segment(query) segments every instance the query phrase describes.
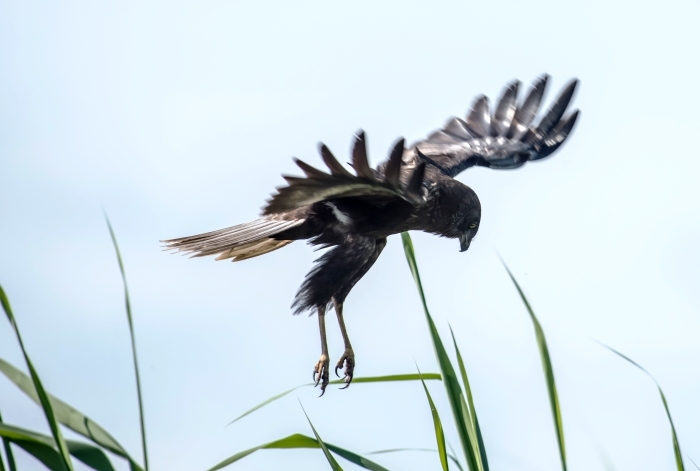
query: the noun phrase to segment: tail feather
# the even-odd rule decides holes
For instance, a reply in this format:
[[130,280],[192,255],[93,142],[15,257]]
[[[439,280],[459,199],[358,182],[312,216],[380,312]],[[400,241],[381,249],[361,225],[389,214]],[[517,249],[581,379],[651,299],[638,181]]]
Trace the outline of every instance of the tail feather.
[[292,243],[294,240],[279,240],[268,238],[256,240],[240,246],[222,252],[216,259],[217,261],[231,258],[233,262],[239,261],[251,258],[271,252]]
[[290,228],[295,227],[303,223],[304,219],[294,220],[282,220],[267,218],[261,218],[251,222],[201,234],[176,239],[164,240],[166,250],[175,250],[179,252],[189,253],[193,257],[199,257],[211,255],[219,255],[218,260],[230,258],[237,261],[253,257],[276,250],[292,242],[291,240],[278,240],[271,237]]

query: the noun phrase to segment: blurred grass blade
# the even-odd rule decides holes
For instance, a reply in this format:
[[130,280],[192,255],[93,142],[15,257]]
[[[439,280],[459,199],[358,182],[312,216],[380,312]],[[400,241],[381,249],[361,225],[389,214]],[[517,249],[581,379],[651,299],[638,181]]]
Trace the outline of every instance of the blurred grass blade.
[[689,455],[688,458],[695,467],[699,470],[700,470],[700,468],[690,457]]
[[308,384],[304,384],[290,389],[286,391],[276,395],[268,399],[248,410],[228,423],[227,426],[232,424],[237,421],[261,408],[283,397],[298,389],[315,383],[310,383]]
[[428,325],[437,360],[440,366],[443,382],[452,411],[455,424],[463,449],[468,466],[471,471],[488,471],[488,463],[484,454],[483,458],[479,452],[479,448],[474,436],[470,432],[470,425],[471,420],[465,398],[455,372],[428,309],[417,266],[413,245],[409,234],[405,232],[401,234],[405,254],[412,274],[418,290]]
[[451,457],[456,464],[460,471],[464,471],[460,463],[456,459],[456,454],[454,449],[449,441],[450,440],[446,440],[448,446],[451,452],[452,453],[447,455]]
[[[9,471],[17,471],[16,464],[14,460],[14,456],[10,444],[11,443],[7,438],[3,437],[2,441],[5,454],[8,464]],[[6,471],[3,462],[1,455],[0,458],[0,471]],[[0,413],[0,425],[4,424],[3,423],[2,417]]]
[[[0,422],[0,436],[12,442],[29,453],[51,470],[62,471],[66,470],[60,455],[56,450],[53,438],[46,435],[24,429]],[[115,471],[105,453],[100,448],[84,443],[70,440],[66,440],[68,451],[76,458],[91,468],[100,471]]]
[[329,464],[334,471],[343,471],[343,469],[335,459],[332,455],[329,450],[326,446],[317,432],[300,401],[300,405],[310,425],[315,437],[318,444],[322,450]]
[[128,321],[131,343],[133,360],[136,382],[140,424],[143,455],[144,469],[148,471],[148,458],[146,440],[145,426],[140,377],[137,358],[134,330],[128,289],[124,267],[115,235],[107,214],[105,212],[105,218],[115,250],[119,266],[124,288],[125,305]]
[[51,403],[36,371],[26,351],[8,299],[1,285],[0,288],[0,302],[9,321],[14,330],[31,376],[35,388],[39,397],[41,405],[52,433],[53,437],[58,448],[61,462],[67,471],[73,471],[73,467],[69,455],[68,449],[55,416]]
[[429,403],[434,426],[437,446],[441,464],[443,470],[448,471],[449,467],[444,433],[441,421],[437,410],[425,382],[421,379],[422,385]]
[[646,369],[625,355],[614,349],[602,343],[598,342],[601,345],[619,356],[638,368],[651,378],[657,387],[671,427],[673,446],[677,471],[684,471],[685,469],[679,444],[675,428],[665,396],[659,384],[656,380]]
[[[367,453],[368,454],[379,454],[390,453],[411,451],[428,452],[436,453],[439,451],[434,449],[420,448],[397,448],[393,449],[379,450]],[[464,471],[460,463],[452,453],[447,453],[447,456],[454,464],[460,471]]]
[[450,330],[457,358],[463,385],[466,392],[467,404],[469,409],[471,422],[472,432],[477,441],[479,453],[483,460],[486,460],[486,453],[476,411],[470,386],[466,370],[463,359],[455,338],[454,333],[450,325]]
[[[47,393],[57,419],[59,423],[99,445],[105,449],[129,461],[133,471],[142,471],[139,465],[130,457],[126,451],[106,430],[79,411],[57,398]],[[30,377],[6,361],[0,359],[0,371],[14,384],[36,403],[40,404],[39,397]]]
[[[405,381],[410,381],[419,380],[420,376],[416,374],[401,374],[397,375],[391,375],[368,377],[353,378],[353,384],[370,383]],[[300,388],[308,386],[314,386],[316,383],[308,383],[293,388],[272,397],[268,399],[248,410],[227,424],[230,425],[235,422],[257,410],[279,399]],[[440,374],[434,373],[427,373],[422,376],[426,380],[440,380],[441,378]],[[333,380],[328,384],[345,384],[344,380]]]
[[[216,471],[225,467],[259,450],[266,449],[318,449],[320,446],[317,440],[311,437],[301,434],[294,434],[287,437],[245,450],[230,457],[211,468],[207,471]],[[325,445],[330,451],[363,468],[373,471],[388,471],[387,469],[357,454],[331,444],[325,442]]]
[[552,414],[557,434],[562,469],[566,471],[567,467],[566,459],[564,435],[563,424],[552,364],[544,332],[527,299],[513,275],[503,260],[501,260],[510,278],[514,284],[529,314],[535,330],[539,350],[546,381]]

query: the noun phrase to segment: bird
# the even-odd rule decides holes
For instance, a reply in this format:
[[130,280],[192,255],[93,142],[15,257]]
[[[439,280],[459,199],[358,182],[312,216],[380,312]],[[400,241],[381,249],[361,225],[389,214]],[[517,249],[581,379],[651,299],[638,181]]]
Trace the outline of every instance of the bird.
[[492,112],[486,95],[477,96],[464,120],[453,116],[443,127],[408,147],[402,137],[391,146],[387,160],[373,169],[369,164],[365,132],[358,130],[351,146],[351,171],[337,160],[325,144],[319,142],[319,153],[327,169],[323,171],[299,159],[293,158],[304,176],[283,176],[287,184],[278,188],[263,208],[261,217],[253,221],[206,233],[163,241],[165,248],[199,257],[217,255],[216,260],[241,261],[272,252],[301,239],[325,251],[317,260],[299,288],[292,305],[295,314],[309,311],[317,314],[321,343],[321,356],[313,368],[313,379],[323,395],[329,382],[330,360],[326,336],[325,313],[335,310],[344,344],[344,352],[335,366],[335,374],[343,370],[344,390],[353,380],[356,362],[344,319],[344,301],[355,285],[371,268],[383,250],[389,236],[411,230],[425,232],[459,241],[461,253],[467,250],[480,227],[481,205],[477,193],[454,177],[474,165],[496,169],[514,169],[548,156],[557,151],[571,133],[580,113],[567,110],[580,81],[571,79],[535,124],[549,79],[546,73],[535,80],[529,91],[519,100],[520,81],[515,80],[506,85]]

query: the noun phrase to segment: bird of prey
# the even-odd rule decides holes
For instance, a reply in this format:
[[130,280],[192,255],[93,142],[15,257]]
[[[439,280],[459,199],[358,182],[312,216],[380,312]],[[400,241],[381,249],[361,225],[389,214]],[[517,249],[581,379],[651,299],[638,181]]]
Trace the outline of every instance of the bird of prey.
[[298,159],[293,159],[306,176],[283,176],[287,184],[269,199],[260,218],[254,221],[198,235],[163,241],[167,248],[189,253],[196,257],[218,255],[217,260],[241,261],[277,250],[297,240],[307,240],[309,244],[329,249],[317,260],[300,287],[292,306],[297,314],[306,311],[317,312],[321,339],[321,356],[313,370],[314,381],[323,394],[329,381],[329,358],[325,327],[325,314],[332,306],[335,310],[346,349],[335,367],[335,373],[344,368],[345,388],[351,384],[355,367],[355,357],[344,322],[343,303],[354,286],[373,265],[386,245],[388,236],[410,230],[417,230],[459,240],[461,252],[466,251],[479,228],[481,212],[479,199],[473,190],[454,178],[462,171],[475,165],[497,169],[513,169],[550,155],[560,147],[572,130],[579,114],[578,110],[566,113],[578,82],[571,80],[545,113],[535,122],[549,77],[545,75],[537,79],[523,100],[518,100],[519,81],[507,84],[492,113],[486,96],[477,97],[465,119],[450,118],[443,128],[407,148],[401,138],[390,149],[388,160],[373,169],[369,166],[364,132],[358,132],[352,145],[351,165],[354,173],[339,162],[325,145],[319,144],[320,155],[329,171],[322,171]]

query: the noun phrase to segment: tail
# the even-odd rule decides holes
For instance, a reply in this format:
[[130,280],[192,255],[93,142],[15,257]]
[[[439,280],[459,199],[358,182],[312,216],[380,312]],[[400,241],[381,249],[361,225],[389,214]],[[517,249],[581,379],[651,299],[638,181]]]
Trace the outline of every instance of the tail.
[[293,240],[278,240],[271,237],[288,229],[301,225],[305,220],[282,220],[267,218],[261,218],[251,222],[197,235],[182,238],[160,241],[165,243],[166,250],[172,249],[181,252],[190,253],[192,257],[199,257],[213,255],[218,255],[217,260],[222,260],[230,258],[235,262],[258,256],[276,250],[293,242]]

